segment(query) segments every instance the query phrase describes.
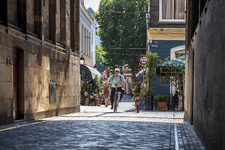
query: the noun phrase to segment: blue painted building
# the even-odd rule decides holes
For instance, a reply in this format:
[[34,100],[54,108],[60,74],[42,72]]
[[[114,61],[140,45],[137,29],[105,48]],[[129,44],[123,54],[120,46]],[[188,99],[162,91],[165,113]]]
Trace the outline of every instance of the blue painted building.
[[[171,60],[181,55],[185,54],[185,4],[186,0],[180,0],[175,2],[174,4],[174,0],[169,1],[157,0],[147,0],[148,4],[148,13],[146,16],[147,24],[148,31],[147,29],[148,43],[148,51],[156,52],[161,60],[163,60],[169,56]],[[174,87],[170,87],[169,82],[166,87],[161,85],[167,85],[165,83],[161,84],[159,79],[158,77],[155,81],[155,90],[154,95],[156,95],[160,93],[165,95],[174,94],[177,89]]]
[[[164,60],[169,56],[171,57],[171,50],[175,49],[173,48],[178,48],[183,47],[183,49],[180,50],[184,53],[184,47],[183,46],[185,45],[185,41],[176,41],[160,40],[153,40],[152,43],[152,45],[156,45],[156,42],[158,47],[150,47],[150,49],[153,53],[157,53],[159,57],[159,59]],[[159,93],[162,94],[169,95],[170,93],[170,86],[162,86],[160,85],[160,81],[158,77],[155,81],[155,90],[154,95],[158,95]],[[175,91],[171,92],[174,93],[174,92]],[[163,85],[165,85],[164,83]],[[168,85],[167,83],[166,85]],[[182,56],[182,53],[181,54]]]

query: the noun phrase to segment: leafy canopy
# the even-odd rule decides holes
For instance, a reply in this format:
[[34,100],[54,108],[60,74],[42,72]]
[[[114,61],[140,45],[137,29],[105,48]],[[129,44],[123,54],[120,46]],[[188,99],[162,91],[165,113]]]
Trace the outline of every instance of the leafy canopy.
[[95,14],[95,18],[98,22],[100,26],[99,27],[99,31],[97,32],[100,37],[103,51],[105,52],[104,57],[105,57],[106,65],[114,68],[124,64],[128,64],[128,67],[132,69],[140,67],[138,61],[139,56],[145,53],[146,49],[146,19],[145,15],[147,11],[147,1],[145,0],[101,0],[99,7],[99,12]]
[[102,47],[98,45],[96,45],[96,63],[98,67],[98,71],[101,72],[102,72],[109,67],[105,66],[106,61],[104,55],[105,57],[105,53],[107,52],[104,52]]

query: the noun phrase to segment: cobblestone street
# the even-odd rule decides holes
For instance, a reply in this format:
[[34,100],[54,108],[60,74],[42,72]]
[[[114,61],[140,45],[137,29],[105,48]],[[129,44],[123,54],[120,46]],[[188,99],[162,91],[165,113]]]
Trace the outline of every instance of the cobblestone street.
[[79,113],[70,114],[56,117],[41,119],[41,120],[16,123],[4,126],[0,126],[0,150],[15,149],[23,149],[27,150],[36,149],[44,149],[48,150],[59,149],[70,149],[79,150],[91,149],[95,150],[114,149],[123,149],[164,150],[169,149],[201,150],[205,149],[193,130],[192,126],[188,122],[184,117],[184,112],[176,112],[142,111],[138,114],[135,112],[133,103],[129,102],[121,102],[117,113],[113,113],[109,107],[84,106],[81,107],[81,112]]

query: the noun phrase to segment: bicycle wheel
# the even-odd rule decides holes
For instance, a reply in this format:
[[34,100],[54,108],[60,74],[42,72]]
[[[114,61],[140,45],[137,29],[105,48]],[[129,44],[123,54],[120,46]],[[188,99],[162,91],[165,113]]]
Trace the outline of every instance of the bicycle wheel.
[[113,103],[114,107],[112,108],[114,108],[114,112],[117,112],[117,103],[118,95],[116,95],[114,101],[114,105]]

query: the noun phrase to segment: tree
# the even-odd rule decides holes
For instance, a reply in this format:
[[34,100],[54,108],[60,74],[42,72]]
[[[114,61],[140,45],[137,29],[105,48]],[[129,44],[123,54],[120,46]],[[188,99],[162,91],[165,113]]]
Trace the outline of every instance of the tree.
[[106,65],[112,68],[117,67],[121,65],[128,64],[128,66],[132,71],[133,82],[135,78],[135,68],[140,68],[138,61],[139,55],[145,54],[146,50],[146,24],[145,15],[147,11],[147,0],[140,0],[136,1],[130,0],[101,0],[99,7],[99,12],[95,14],[95,18],[98,22],[100,26],[99,27],[99,31],[97,32],[100,37],[103,50],[105,53],[104,57],[106,61]]
[[105,57],[104,56],[106,52],[104,52],[102,47],[97,45],[96,46],[96,65],[98,66],[98,70],[99,72],[103,72],[104,70],[108,68],[108,66],[105,66],[106,60],[105,62]]

